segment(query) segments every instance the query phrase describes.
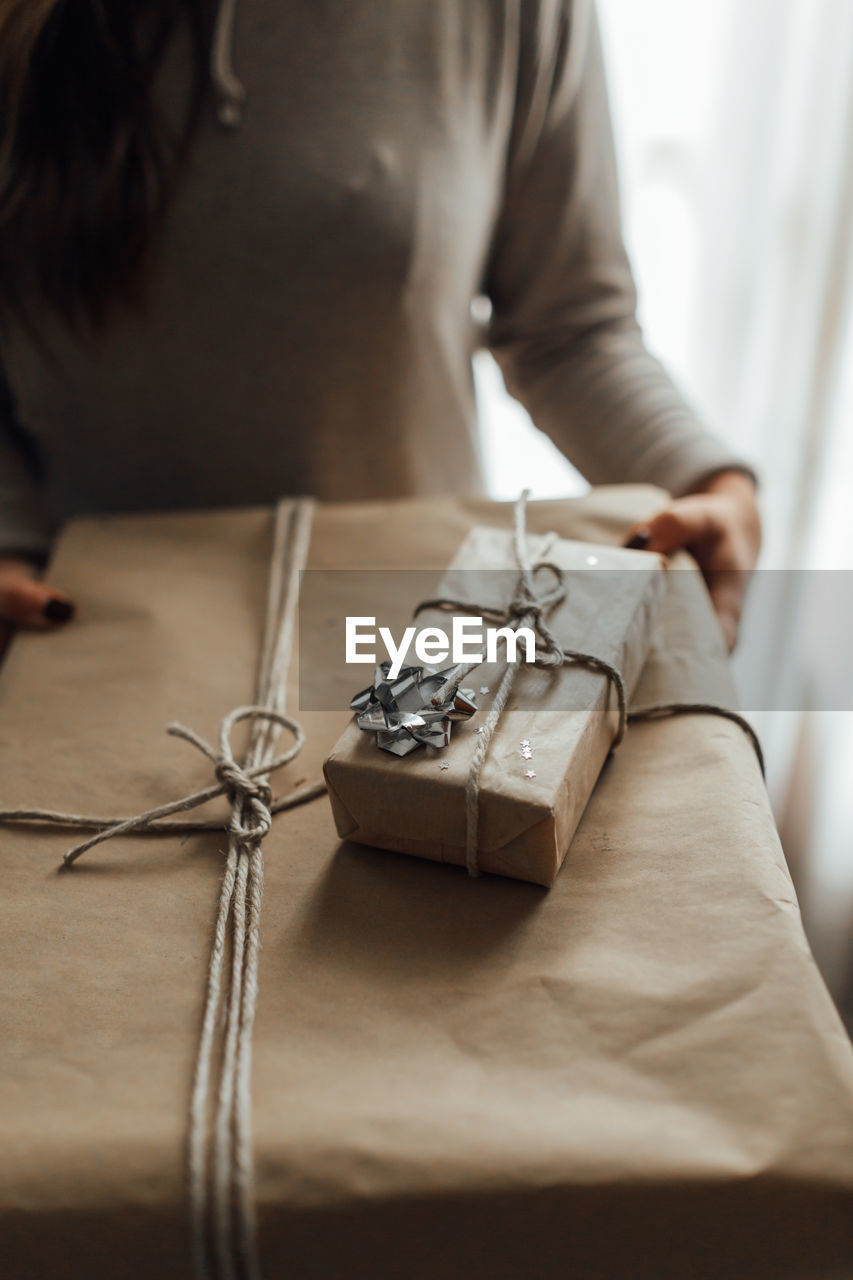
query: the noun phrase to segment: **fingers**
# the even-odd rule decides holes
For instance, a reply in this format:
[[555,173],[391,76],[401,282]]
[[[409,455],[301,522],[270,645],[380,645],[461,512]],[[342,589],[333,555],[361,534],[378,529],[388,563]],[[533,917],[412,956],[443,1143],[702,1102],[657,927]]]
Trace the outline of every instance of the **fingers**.
[[666,556],[682,548],[689,550],[696,559],[704,577],[729,650],[735,646],[747,586],[757,553],[759,537],[753,527],[754,498],[750,493],[749,502],[743,502],[735,495],[698,493],[678,499],[647,521],[631,529],[625,543],[627,547],[650,550]]
[[46,628],[69,622],[74,617],[75,607],[67,596],[41,581],[32,577],[26,566],[25,565],[0,566],[0,619],[18,626]]
[[719,536],[721,530],[715,506],[701,495],[695,495],[676,500],[668,507],[651,519],[631,529],[624,546],[634,549],[642,549],[668,555],[682,548],[694,546],[709,539]]
[[733,650],[736,644],[741,616],[743,610],[746,588],[746,575],[738,571],[723,571],[722,573],[709,575],[707,581],[708,590],[725,638],[729,653]]

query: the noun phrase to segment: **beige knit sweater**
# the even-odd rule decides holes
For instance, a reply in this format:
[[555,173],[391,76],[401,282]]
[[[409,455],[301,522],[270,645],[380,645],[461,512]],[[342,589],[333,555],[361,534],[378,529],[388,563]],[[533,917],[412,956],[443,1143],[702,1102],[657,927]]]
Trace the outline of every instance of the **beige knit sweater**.
[[[617,185],[598,32],[587,0],[239,0],[233,34],[234,65],[248,93],[240,127],[226,130],[212,116],[200,132],[156,262],[145,313],[119,315],[104,336],[73,340],[48,314],[42,318],[49,358],[20,331],[7,335],[0,354],[17,403],[17,429],[6,412],[0,424],[0,547],[42,549],[62,519],[81,513],[265,503],[286,492],[310,492],[327,499],[478,491],[481,485],[471,355],[485,341],[536,422],[592,482],[653,481],[676,493],[737,460],[700,425],[641,341],[631,275],[620,235]],[[165,105],[187,74],[186,51],[176,44],[162,82]],[[492,321],[484,333],[472,322],[471,300],[482,293],[492,301]],[[22,429],[43,458],[43,474],[37,482],[20,444]]]

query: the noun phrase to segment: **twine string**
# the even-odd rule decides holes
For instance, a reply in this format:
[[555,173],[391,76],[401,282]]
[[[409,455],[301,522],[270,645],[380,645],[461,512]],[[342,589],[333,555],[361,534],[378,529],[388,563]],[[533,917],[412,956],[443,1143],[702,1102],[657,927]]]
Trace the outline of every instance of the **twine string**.
[[[263,632],[252,704],[233,708],[221,721],[217,750],[192,729],[174,722],[167,732],[189,743],[212,762],[215,782],[188,795],[130,817],[96,817],[47,809],[12,809],[0,811],[0,821],[87,829],[95,833],[66,851],[61,866],[67,869],[96,845],[125,834],[174,834],[226,829],[228,841],[225,866],[214,923],[194,1077],[190,1100],[187,1151],[192,1255],[198,1280],[260,1280],[255,1214],[251,1108],[251,1047],[257,999],[263,876],[262,840],[269,832],[273,815],[326,792],[322,782],[303,786],[286,797],[274,799],[268,777],[298,756],[306,739],[301,724],[285,713],[286,682],[293,645],[300,573],[307,560],[314,506],[310,499],[282,500],[276,511]],[[172,820],[172,815],[194,810],[223,794],[230,802],[229,820]],[[242,762],[235,757],[231,738],[236,725],[250,721],[248,749]],[[291,746],[278,752],[277,743],[282,730],[291,734]]]
[[[484,617],[500,623],[514,631],[525,628],[532,630],[536,638],[535,664],[555,668],[570,664],[583,666],[604,676],[617,695],[618,723],[612,749],[621,743],[627,724],[627,697],[623,677],[616,667],[596,655],[562,647],[545,619],[564,601],[567,593],[562,569],[545,559],[557,535],[547,535],[538,562],[533,562],[527,534],[526,511],[530,490],[524,490],[514,506],[513,553],[519,575],[513,594],[505,610],[444,597],[423,601],[415,611],[415,616],[429,608]],[[482,772],[491,742],[513,690],[521,664],[517,646],[511,659],[509,637],[504,637],[504,669],[488,714],[478,733],[468,772],[465,791],[466,834],[465,861],[469,876],[479,875],[479,797]],[[449,699],[464,679],[483,663],[476,661],[453,669],[452,674],[434,694],[433,703],[439,706]],[[552,586],[538,587],[536,577],[547,571],[552,576]]]

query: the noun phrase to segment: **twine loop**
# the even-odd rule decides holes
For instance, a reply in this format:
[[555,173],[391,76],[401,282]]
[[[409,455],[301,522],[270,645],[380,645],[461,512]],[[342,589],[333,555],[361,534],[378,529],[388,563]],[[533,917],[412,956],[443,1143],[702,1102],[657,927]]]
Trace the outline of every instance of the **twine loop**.
[[[275,801],[267,776],[290,762],[301,750],[305,741],[304,731],[298,722],[275,709],[256,704],[233,709],[221,721],[218,751],[192,730],[179,723],[168,725],[167,733],[180,738],[201,751],[214,765],[215,783],[177,800],[161,805],[129,818],[114,820],[91,819],[83,815],[68,815],[48,810],[20,811],[2,815],[8,819],[44,821],[64,825],[97,827],[96,833],[68,850],[63,856],[63,866],[70,867],[84,852],[117,836],[137,832],[165,834],[174,832],[175,825],[161,821],[176,813],[191,811],[224,794],[233,803],[228,824],[212,823],[213,828],[224,827],[242,845],[256,844],[270,831],[272,815],[303,799],[302,792]],[[231,734],[235,724],[245,720],[253,720],[262,737],[267,739],[274,730],[286,729],[294,740],[287,750],[261,763],[240,765],[235,758],[231,744]],[[190,821],[184,828],[189,831],[211,830],[211,823]],[[318,793],[316,787],[303,794],[305,799]]]
[[[528,627],[534,631],[544,652],[537,652],[536,661],[541,664],[558,666],[564,663],[564,651],[545,621],[545,617],[564,601],[567,594],[562,570],[551,562],[543,560],[531,566],[529,572],[523,571],[518,581],[515,593],[506,610],[505,619],[508,623],[515,622],[517,627]],[[555,581],[550,590],[536,590],[535,576],[544,570],[550,571]]]
[[[232,811],[227,830],[242,844],[258,843],[270,831],[274,809],[273,793],[267,775],[291,761],[304,745],[304,732],[298,722],[280,712],[258,705],[235,708],[224,717],[220,727],[219,748],[216,752],[205,740],[191,730],[177,723],[170,725],[168,732],[190,743],[208,757],[214,765],[214,775],[218,784],[213,794],[225,794],[231,803]],[[289,731],[294,736],[291,748],[264,765],[253,769],[239,763],[234,755],[231,740],[232,730],[237,723],[248,719],[263,721]]]

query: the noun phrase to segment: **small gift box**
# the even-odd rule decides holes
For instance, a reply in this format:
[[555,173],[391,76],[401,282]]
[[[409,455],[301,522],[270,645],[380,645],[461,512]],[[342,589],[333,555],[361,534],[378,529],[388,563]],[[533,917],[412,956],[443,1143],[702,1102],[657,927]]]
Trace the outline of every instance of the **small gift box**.
[[[440,674],[415,666],[389,672],[389,663],[377,669],[374,685],[352,700],[357,714],[325,761],[324,771],[339,836],[361,843],[547,885],[553,884],[610,749],[624,731],[626,702],[640,678],[664,589],[664,567],[657,555],[542,536],[524,540],[529,571],[514,563],[519,539],[506,531],[479,526],[469,532],[442,580],[434,607],[419,611],[419,624],[448,623],[447,611],[518,625],[538,646],[538,660],[527,662],[522,643],[515,647],[515,665],[493,648],[493,660],[476,667],[447,668],[442,695]],[[447,712],[444,722],[436,723],[436,705]],[[418,682],[425,690],[418,705]]]

